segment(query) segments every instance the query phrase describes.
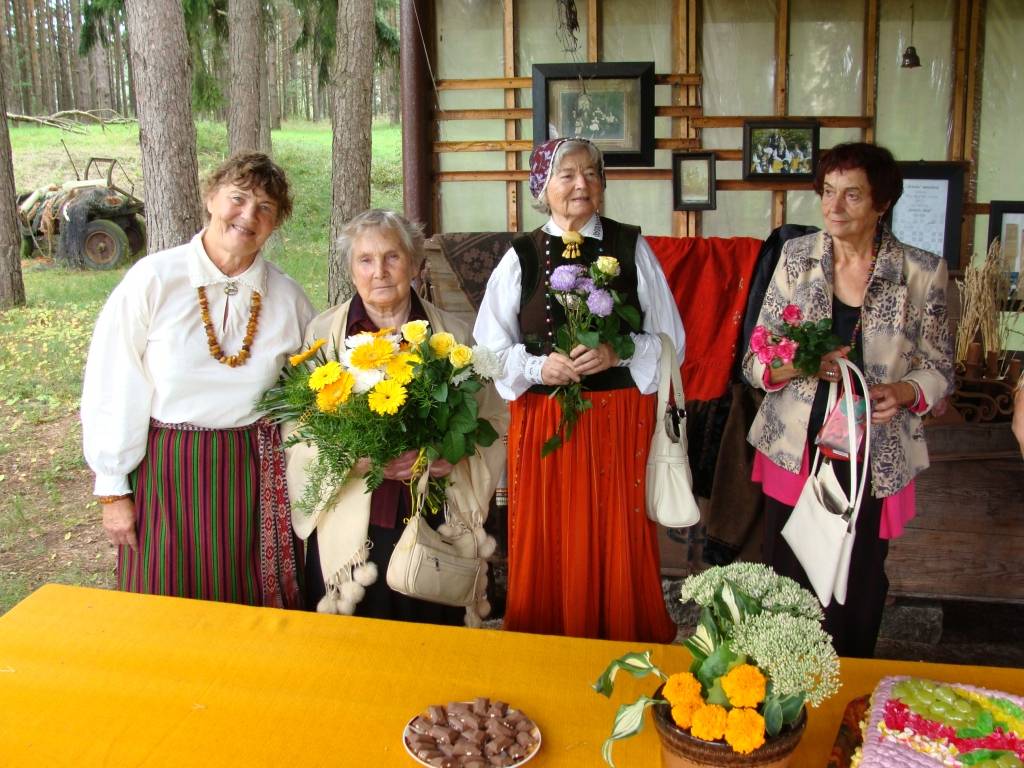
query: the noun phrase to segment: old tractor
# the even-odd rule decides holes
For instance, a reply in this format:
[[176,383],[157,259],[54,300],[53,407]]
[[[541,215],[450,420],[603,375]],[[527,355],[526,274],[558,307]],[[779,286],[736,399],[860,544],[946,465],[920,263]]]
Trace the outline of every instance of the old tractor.
[[[22,256],[28,259],[36,250],[71,268],[107,270],[122,265],[145,249],[146,233],[143,215],[144,203],[134,195],[134,186],[118,159],[94,157],[89,159],[80,177],[72,161],[76,179],[60,184],[52,184],[18,197],[18,212],[22,235]],[[116,185],[114,179],[115,170],[119,171],[127,187]]]

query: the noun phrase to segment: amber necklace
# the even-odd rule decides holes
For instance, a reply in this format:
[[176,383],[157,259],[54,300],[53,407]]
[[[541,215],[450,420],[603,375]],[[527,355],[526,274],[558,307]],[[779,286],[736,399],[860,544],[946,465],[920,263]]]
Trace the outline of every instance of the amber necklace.
[[[208,302],[204,286],[198,286],[197,291],[201,317],[207,338],[209,350],[212,357],[220,363],[232,367],[237,367],[245,364],[249,357],[252,343],[258,327],[258,321],[261,305],[261,294],[257,291],[253,291],[248,322],[240,351],[233,355],[225,355],[218,342],[210,316]],[[229,291],[227,286],[224,291],[230,295],[238,290]],[[234,288],[234,283],[228,285]]]

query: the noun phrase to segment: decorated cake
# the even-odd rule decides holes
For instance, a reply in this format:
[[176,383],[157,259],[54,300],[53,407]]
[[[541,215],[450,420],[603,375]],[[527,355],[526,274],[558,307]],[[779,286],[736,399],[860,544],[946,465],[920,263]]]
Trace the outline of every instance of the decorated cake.
[[889,677],[882,680],[873,692],[869,709],[863,724],[863,745],[851,760],[851,768],[929,768],[936,766],[971,766],[975,768],[1024,768],[1024,697],[955,683],[942,683],[911,677]]

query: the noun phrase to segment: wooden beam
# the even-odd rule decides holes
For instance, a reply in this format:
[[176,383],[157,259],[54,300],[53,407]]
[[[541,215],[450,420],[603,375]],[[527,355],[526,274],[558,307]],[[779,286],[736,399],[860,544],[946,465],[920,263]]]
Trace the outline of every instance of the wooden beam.
[[511,120],[532,119],[533,111],[529,108],[495,108],[491,109],[435,110],[433,116],[438,122],[461,120]]
[[700,141],[696,138],[674,138],[672,139],[655,139],[655,149],[669,150],[700,149]]
[[655,75],[655,85],[701,86],[701,75],[698,73],[674,73],[676,74]]
[[965,202],[963,209],[964,216],[990,215],[991,204],[989,203]]
[[[516,0],[504,0],[503,39],[503,75],[507,78],[514,78],[516,49],[515,18]],[[506,181],[506,219],[507,231],[518,231],[520,226],[519,182],[515,181]],[[520,121],[513,118],[505,119],[505,140],[513,143],[519,139]],[[515,110],[518,102],[518,89],[508,88],[504,92],[504,105],[506,110]],[[512,171],[519,169],[520,159],[519,152],[510,151],[505,154],[505,169]]]
[[514,88],[532,88],[532,77],[503,77],[501,78],[446,79],[436,81],[436,90],[480,90]]
[[[786,115],[788,110],[789,12],[789,0],[778,0],[777,12],[775,22],[775,74],[773,90],[773,106],[775,115],[781,117]],[[776,190],[772,192],[771,225],[772,229],[780,227],[785,223],[786,213],[786,191]]]
[[436,153],[453,152],[477,152],[496,151],[511,152],[532,150],[534,142],[527,140],[470,140],[466,141],[434,141],[431,150]]
[[433,100],[429,84],[427,54],[420,44],[420,24],[424,19],[426,2],[422,0],[403,0],[400,9],[400,26],[403,43],[400,47],[400,89],[402,124],[402,158],[404,211],[409,219],[423,224],[427,234],[431,234],[438,223],[431,200],[437,200],[432,184],[432,158],[429,151],[432,128],[428,117]]
[[601,36],[601,24],[599,0],[588,0],[587,7],[587,19],[588,23],[587,36],[587,61],[591,63],[596,63],[600,61],[601,55],[601,48],[600,44]]
[[[671,106],[655,106],[655,116],[662,117],[682,118],[687,117],[699,117],[703,115],[703,108],[698,105],[694,106],[684,105],[675,105]],[[681,123],[678,127],[682,130],[686,129]],[[674,93],[673,98],[677,98]],[[683,98],[682,94],[679,98]]]
[[873,143],[875,136],[875,123],[877,100],[878,45],[879,27],[879,0],[865,0],[864,68],[862,110],[865,117],[871,119],[871,125],[864,128],[863,133],[864,141]]
[[[742,127],[745,122],[756,121],[769,121],[778,120],[779,116],[706,116],[698,118],[693,118],[691,122],[693,126],[701,128]],[[813,116],[803,117],[788,115],[784,119],[791,120],[801,120],[816,121],[821,127],[832,128],[867,128],[871,123],[871,119],[861,116]]]
[[[475,171],[451,171],[438,173],[436,178],[442,182],[493,181],[523,181],[529,179],[529,171],[525,170],[514,171],[505,170]],[[643,168],[611,168],[606,170],[606,176],[610,181],[629,180],[671,180],[671,169]]]
[[717,180],[716,185],[716,190],[727,191],[790,191],[813,190],[812,180],[802,181],[750,180],[735,179]]
[[968,48],[970,33],[970,20],[971,0],[957,0],[953,32],[954,50],[952,96],[952,122],[947,151],[947,160],[962,160],[966,156],[964,142],[968,112],[966,83],[969,57]]
[[[974,0],[971,4],[969,23],[965,110],[966,115],[963,142],[963,159],[969,162],[966,184],[965,197],[967,203],[975,201],[977,196],[978,149],[982,106],[981,101],[981,86],[983,75],[983,61],[985,4],[984,0]],[[972,253],[976,223],[974,219],[968,219],[962,229],[961,255],[960,266],[968,264]]]

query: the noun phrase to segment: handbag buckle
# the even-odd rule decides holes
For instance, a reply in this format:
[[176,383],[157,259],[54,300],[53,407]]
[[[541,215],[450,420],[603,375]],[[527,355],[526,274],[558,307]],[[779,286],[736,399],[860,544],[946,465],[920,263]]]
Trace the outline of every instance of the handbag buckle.
[[671,442],[675,443],[679,443],[681,438],[680,429],[681,420],[685,417],[685,412],[681,413],[679,409],[673,405],[667,405],[664,417],[664,424],[666,432]]

